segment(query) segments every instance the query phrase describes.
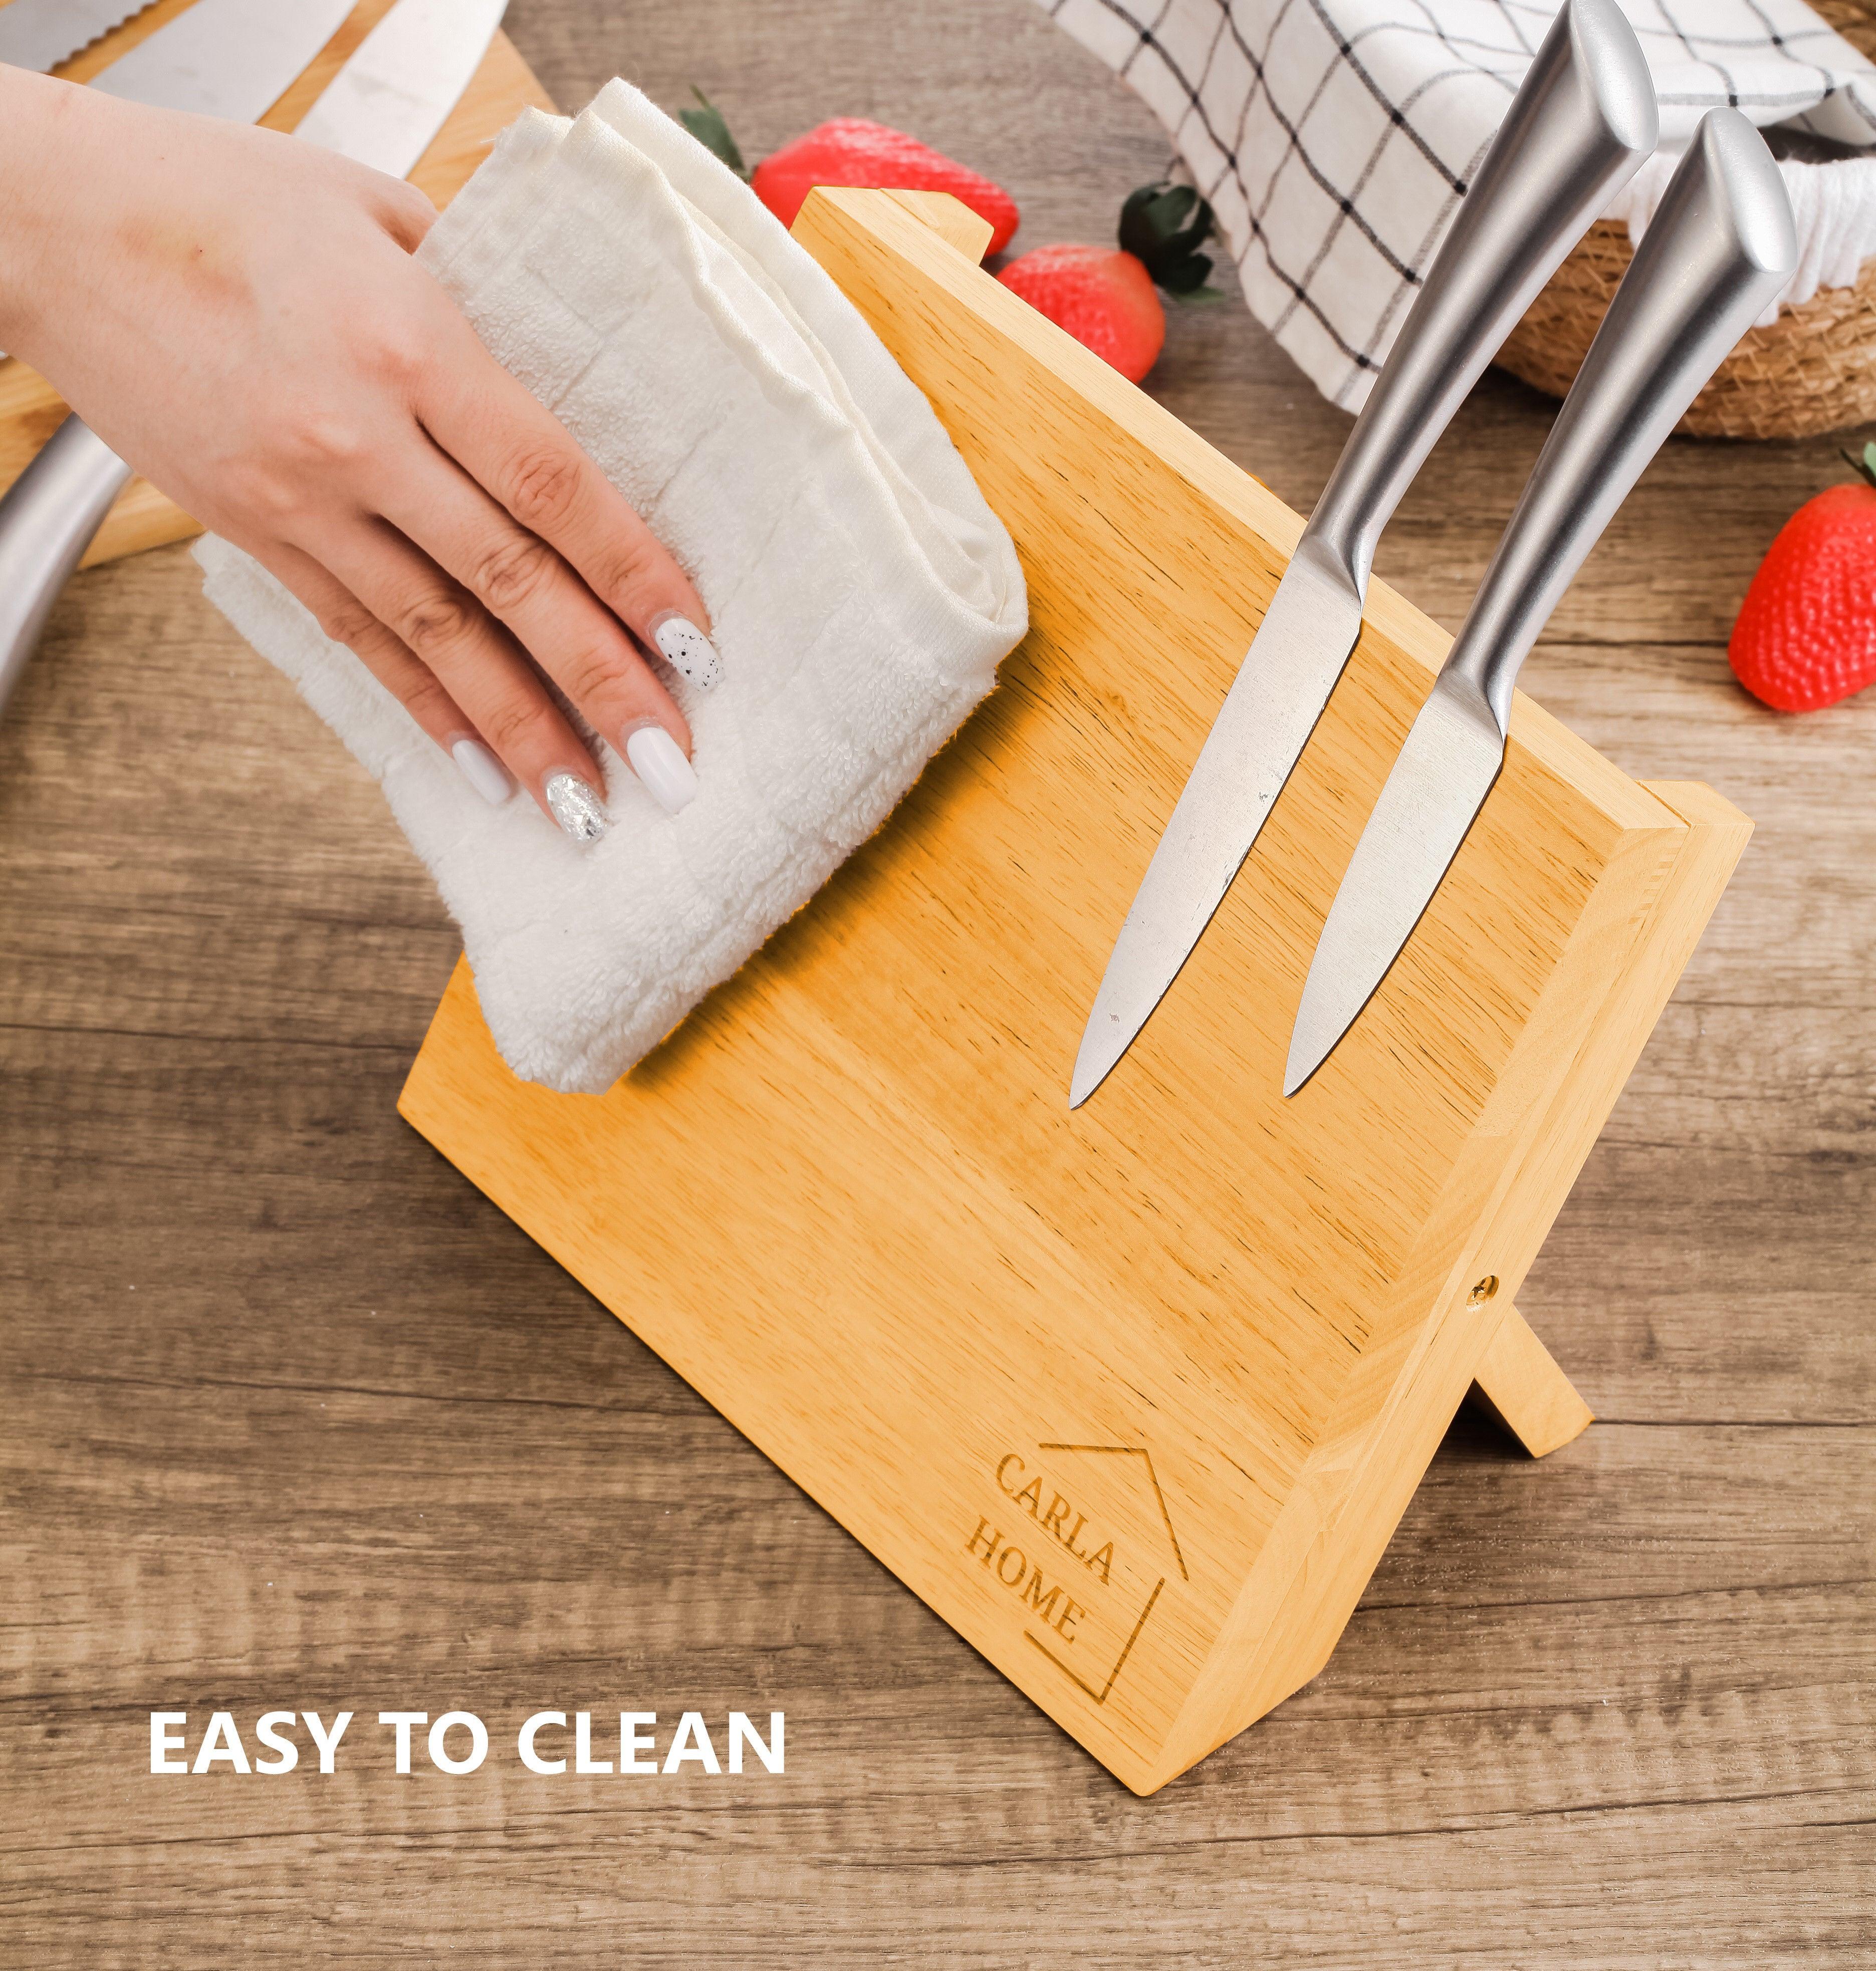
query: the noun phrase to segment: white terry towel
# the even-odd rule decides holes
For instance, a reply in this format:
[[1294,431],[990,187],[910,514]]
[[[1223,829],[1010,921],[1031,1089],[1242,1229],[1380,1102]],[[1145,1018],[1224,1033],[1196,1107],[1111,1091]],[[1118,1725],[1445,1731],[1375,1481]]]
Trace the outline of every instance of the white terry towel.
[[524,792],[493,810],[358,661],[247,555],[215,538],[198,546],[210,598],[290,679],[374,776],[459,924],[492,1036],[517,1074],[564,1090],[603,1092],[796,911],[886,817],[935,752],[994,685],[996,666],[1026,630],[1026,591],[1013,547],[929,406],[833,283],[739,181],[635,90],[615,80],[575,122],[528,112],[435,226],[420,252],[498,359],[552,408],[687,569],[709,611],[724,674],[708,694],[665,674],[692,728],[699,793],[678,816],[666,816],[613,751],[599,745],[614,827],[589,847],[568,841]]

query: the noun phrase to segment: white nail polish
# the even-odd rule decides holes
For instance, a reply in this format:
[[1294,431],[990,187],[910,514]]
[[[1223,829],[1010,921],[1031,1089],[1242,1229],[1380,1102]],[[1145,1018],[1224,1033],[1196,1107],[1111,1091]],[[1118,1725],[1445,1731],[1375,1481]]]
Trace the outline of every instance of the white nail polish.
[[650,627],[653,637],[661,653],[675,669],[702,690],[708,690],[720,681],[722,673],[720,657],[709,640],[694,623],[677,611],[669,611],[654,619]]
[[555,820],[572,839],[581,844],[591,843],[607,833],[611,819],[598,791],[581,777],[568,770],[559,770],[550,776],[544,784],[543,794]]
[[695,799],[699,787],[695,770],[678,744],[663,727],[652,723],[639,728],[627,736],[625,746],[627,759],[638,778],[668,814],[676,814]]
[[450,748],[451,755],[469,784],[492,806],[505,805],[514,790],[514,783],[496,757],[480,742],[466,737],[456,740]]

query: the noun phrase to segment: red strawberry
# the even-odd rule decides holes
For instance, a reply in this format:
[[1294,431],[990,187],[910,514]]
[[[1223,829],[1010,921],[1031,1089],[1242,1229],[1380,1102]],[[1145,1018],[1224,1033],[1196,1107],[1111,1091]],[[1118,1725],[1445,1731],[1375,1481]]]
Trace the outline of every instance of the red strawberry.
[[1164,344],[1165,321],[1156,285],[1183,301],[1216,301],[1220,292],[1206,285],[1213,262],[1197,249],[1213,232],[1212,208],[1191,186],[1161,182],[1139,188],[1125,201],[1119,226],[1119,252],[1079,245],[1053,245],[1023,255],[996,277],[1132,381],[1139,382],[1151,368]]
[[998,279],[1136,383],[1145,376],[1160,353],[1165,336],[1165,316],[1151,278],[1140,259],[1129,252],[1084,245],[1060,244],[1041,247],[1021,256],[997,274]]
[[792,225],[809,191],[816,185],[942,191],[953,194],[991,223],[994,230],[986,252],[994,255],[1007,246],[1020,223],[1018,207],[1009,195],[994,183],[907,135],[863,119],[839,118],[827,122],[787,144],[756,166],[750,182],[767,207],[785,225]]
[[1754,578],[1732,631],[1728,655],[1735,675],[1747,689],[1774,709],[1792,712],[1821,709],[1876,683],[1876,443],[1855,464],[1867,482],[1833,487],[1802,506],[1777,534]]

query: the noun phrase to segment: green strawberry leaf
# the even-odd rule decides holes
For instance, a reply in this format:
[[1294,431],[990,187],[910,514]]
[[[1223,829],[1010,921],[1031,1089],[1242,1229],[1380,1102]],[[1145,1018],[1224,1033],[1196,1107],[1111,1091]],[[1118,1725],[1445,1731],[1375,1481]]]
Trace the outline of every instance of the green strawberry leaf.
[[1212,259],[1203,254],[1193,254],[1164,266],[1155,276],[1158,284],[1168,292],[1180,296],[1193,294],[1203,288],[1212,269]]
[[1842,448],[1842,454],[1863,479],[1876,487],[1876,442],[1867,442],[1860,457],[1845,448]]
[[1210,261],[1196,250],[1213,233],[1213,215],[1209,204],[1190,185],[1161,182],[1137,188],[1123,204],[1119,230],[1119,245],[1141,260],[1156,283],[1176,294],[1197,292],[1210,272]]
[[750,174],[739,148],[721,112],[693,85],[699,108],[680,109],[678,119],[687,132],[739,178],[747,182]]

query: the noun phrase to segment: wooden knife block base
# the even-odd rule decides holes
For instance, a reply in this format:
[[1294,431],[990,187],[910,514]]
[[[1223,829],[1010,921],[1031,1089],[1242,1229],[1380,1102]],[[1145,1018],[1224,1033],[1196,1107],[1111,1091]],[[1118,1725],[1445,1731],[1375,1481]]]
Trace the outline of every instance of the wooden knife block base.
[[819,191],[794,229],[929,398],[1015,540],[1029,580],[1033,628],[994,692],[879,834],[766,949],[604,1098],[559,1096],[513,1079],[496,1054],[460,967],[403,1090],[402,1114],[1002,1672],[1136,1792],[1153,1791],[1321,1670],[1455,1409],[1473,1385],[1536,1455],[1569,1440],[1590,1415],[1512,1302],[1742,850],[1751,824],[1702,786],[1640,786],[1524,699],[1502,777],[1404,955],[1338,1051],[1292,1101],[1280,1093],[1288,1035],[1314,940],[1359,831],[1449,639],[1378,582],[1350,669],[1224,907],[1132,1051],[1080,1112],[1066,1098],[1081,1026],[1128,904],[1301,527],[1274,497],[976,266],[988,228],[948,200],[900,193]]

